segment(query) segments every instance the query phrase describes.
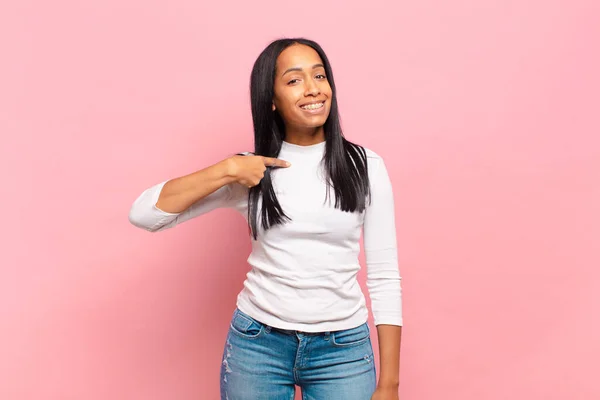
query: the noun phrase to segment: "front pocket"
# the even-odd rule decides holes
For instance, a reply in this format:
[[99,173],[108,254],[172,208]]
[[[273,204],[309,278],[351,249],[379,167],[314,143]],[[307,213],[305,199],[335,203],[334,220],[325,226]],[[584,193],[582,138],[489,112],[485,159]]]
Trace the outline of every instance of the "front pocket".
[[246,338],[255,338],[259,336],[263,332],[264,326],[260,323],[246,316],[238,311],[235,314],[231,322],[230,326],[232,331],[237,334]]
[[358,345],[364,343],[369,339],[370,335],[370,330],[367,323],[366,323],[358,327],[346,330],[338,331],[332,333],[332,343],[337,346],[347,346]]

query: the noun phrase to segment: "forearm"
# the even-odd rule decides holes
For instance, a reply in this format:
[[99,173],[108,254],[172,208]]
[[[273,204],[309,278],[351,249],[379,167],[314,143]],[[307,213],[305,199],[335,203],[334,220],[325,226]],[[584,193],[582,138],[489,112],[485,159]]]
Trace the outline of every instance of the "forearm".
[[211,166],[187,175],[169,180],[163,187],[155,207],[169,213],[179,213],[184,211],[193,204],[224,186],[235,181],[231,174],[227,159]]
[[378,387],[395,387],[399,386],[400,352],[402,326],[386,325],[382,324],[377,326],[380,362],[380,374]]

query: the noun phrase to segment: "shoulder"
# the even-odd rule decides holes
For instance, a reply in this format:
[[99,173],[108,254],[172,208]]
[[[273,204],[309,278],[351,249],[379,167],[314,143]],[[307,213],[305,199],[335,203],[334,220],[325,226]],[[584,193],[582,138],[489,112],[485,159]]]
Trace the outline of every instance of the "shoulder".
[[382,156],[370,148],[357,143],[349,142],[354,152],[362,153],[360,158],[366,158],[366,162],[369,176],[379,173],[381,170],[385,170],[385,164]]
[[346,142],[350,145],[348,149],[352,149],[351,151],[355,153],[358,152],[359,154],[361,153],[366,157],[369,162],[378,161],[382,160],[382,157],[372,149],[361,144],[353,142],[348,141]]
[[373,150],[369,148],[363,147],[363,148],[365,151],[367,159],[378,160],[382,160],[382,157],[377,153]]
[[384,158],[380,154],[373,150],[369,148],[363,147],[365,151],[367,162],[367,167],[369,179],[371,183],[371,187],[387,187],[389,183],[389,173]]
[[370,173],[379,170],[381,167],[385,168],[385,163],[383,157],[379,154],[373,150],[369,148],[363,147],[366,156],[368,168]]

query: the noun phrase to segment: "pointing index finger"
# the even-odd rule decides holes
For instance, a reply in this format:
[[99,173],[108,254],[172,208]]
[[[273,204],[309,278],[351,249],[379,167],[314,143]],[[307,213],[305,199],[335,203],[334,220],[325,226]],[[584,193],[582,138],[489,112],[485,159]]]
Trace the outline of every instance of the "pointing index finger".
[[288,162],[280,159],[268,157],[263,157],[263,161],[265,166],[278,167],[289,167],[291,164]]

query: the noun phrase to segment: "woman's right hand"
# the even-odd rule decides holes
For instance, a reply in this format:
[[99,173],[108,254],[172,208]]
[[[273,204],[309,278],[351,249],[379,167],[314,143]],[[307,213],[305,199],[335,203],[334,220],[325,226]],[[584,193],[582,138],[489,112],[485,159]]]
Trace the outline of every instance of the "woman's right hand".
[[234,178],[236,182],[249,188],[258,185],[263,178],[267,167],[271,167],[286,168],[290,166],[289,162],[280,159],[253,155],[237,155],[229,158],[227,160],[228,175]]

